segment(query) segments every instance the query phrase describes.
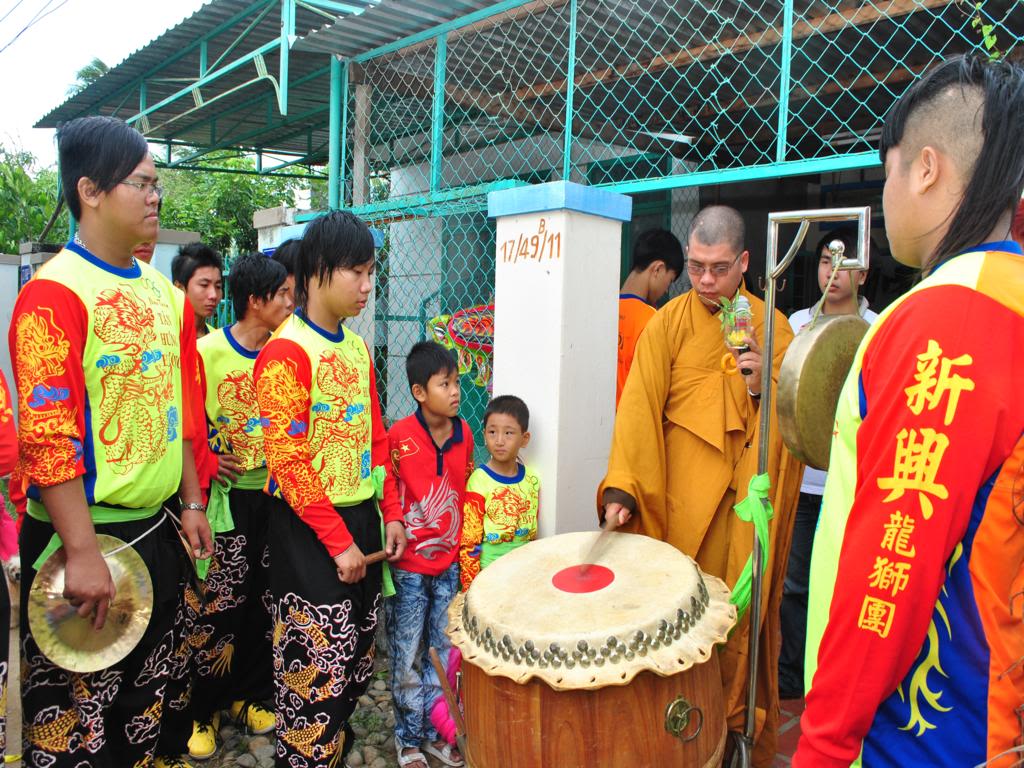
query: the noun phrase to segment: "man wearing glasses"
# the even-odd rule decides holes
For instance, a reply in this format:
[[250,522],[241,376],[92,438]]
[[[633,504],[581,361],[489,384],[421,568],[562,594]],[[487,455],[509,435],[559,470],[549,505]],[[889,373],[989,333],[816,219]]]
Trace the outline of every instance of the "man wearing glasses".
[[[752,526],[738,518],[732,507],[747,496],[748,485],[757,470],[764,303],[746,290],[743,277],[749,262],[743,219],[736,210],[721,205],[704,208],[694,219],[689,230],[686,267],[693,289],[672,301],[654,316],[639,339],[617,412],[608,472],[597,494],[603,524],[666,541],[697,561],[702,569],[735,587],[752,548]],[[773,509],[763,600],[757,722],[759,730],[753,765],[770,766],[774,757],[778,706],[776,677],[779,648],[779,605],[802,468],[785,450],[779,433],[773,428],[768,467]],[[744,724],[747,678],[748,611],[741,619],[720,656],[729,730],[741,730]],[[741,294],[750,302],[754,330],[741,353],[725,347],[720,319],[723,301],[734,302]],[[774,376],[793,335],[783,314],[776,313]]]
[[[156,240],[161,192],[145,138],[120,120],[96,116],[70,121],[57,131],[62,186],[69,211],[80,223],[79,233],[21,290],[13,313],[9,341],[19,401],[19,475],[27,484],[28,505],[19,541],[23,567],[21,636],[23,656],[24,765],[60,768],[85,765],[103,768],[153,764],[163,718],[174,705],[188,703],[186,642],[188,605],[198,602],[188,579],[189,564],[164,505],[180,506],[182,528],[197,557],[212,554],[212,544],[191,450],[196,359],[193,313],[185,309],[185,299],[160,272],[131,255],[137,244]],[[124,659],[98,672],[83,675],[62,669],[42,654],[27,622],[28,591],[39,566],[60,548],[66,563],[64,595],[96,632],[104,626],[116,589],[97,534],[107,534],[130,544],[145,563],[153,586],[153,611],[144,637]]]

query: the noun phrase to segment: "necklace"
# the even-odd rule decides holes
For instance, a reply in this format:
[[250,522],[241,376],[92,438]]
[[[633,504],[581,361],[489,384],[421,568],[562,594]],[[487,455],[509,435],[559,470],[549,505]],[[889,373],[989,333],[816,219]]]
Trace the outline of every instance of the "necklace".
[[[81,238],[78,230],[77,229],[73,236],[73,242],[94,256],[95,256]],[[135,269],[137,265],[135,257],[131,255],[130,268]]]

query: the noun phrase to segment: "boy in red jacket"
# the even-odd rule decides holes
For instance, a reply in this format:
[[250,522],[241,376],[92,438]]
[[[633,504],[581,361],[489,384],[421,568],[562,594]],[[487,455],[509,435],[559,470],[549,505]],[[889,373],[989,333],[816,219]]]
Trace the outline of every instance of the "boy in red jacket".
[[411,391],[418,405],[416,412],[394,424],[388,434],[409,545],[394,571],[395,595],[385,601],[385,619],[390,648],[392,684],[396,718],[395,734],[399,763],[406,768],[427,768],[424,751],[451,767],[465,764],[456,749],[439,739],[427,716],[441,689],[428,656],[429,647],[436,647],[442,659],[448,659],[450,644],[445,632],[448,606],[459,588],[458,555],[466,480],[473,467],[473,436],[466,422],[458,416],[460,389],[456,363],[450,353],[435,342],[419,342],[407,355],[406,368]]

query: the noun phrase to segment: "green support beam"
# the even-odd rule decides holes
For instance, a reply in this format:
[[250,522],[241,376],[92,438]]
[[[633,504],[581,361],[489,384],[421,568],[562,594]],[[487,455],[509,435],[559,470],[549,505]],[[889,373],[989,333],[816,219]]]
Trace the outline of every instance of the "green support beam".
[[127,119],[127,123],[132,124],[168,105],[173,103],[186,96],[190,96],[195,90],[211,83],[223,76],[247,64],[253,63],[257,58],[273,50],[279,46],[279,39],[275,39],[264,44],[248,54],[200,78],[193,84],[176,92],[152,106]]
[[789,161],[761,165],[674,175],[653,179],[629,182],[609,183],[600,186],[621,194],[629,194],[732,183],[802,175],[819,174],[875,167],[880,165],[878,153],[873,151],[838,156]]
[[340,208],[345,205],[345,195],[348,154],[348,114],[350,78],[350,71],[349,62],[343,64],[341,95],[342,101],[340,151],[340,163],[338,181],[338,203]]
[[341,136],[342,132],[341,119],[343,88],[343,67],[340,61],[336,56],[332,56],[330,64],[329,120],[328,204],[331,211],[340,208],[341,176]]
[[794,6],[793,0],[785,0],[783,14],[783,32],[781,44],[781,53],[778,108],[776,155],[776,162],[785,162],[787,137],[789,100],[791,84],[791,72],[793,40]]
[[453,31],[506,11],[514,9],[534,0],[503,0],[489,7],[471,13],[427,30],[419,32],[355,56],[350,60],[356,63],[360,63],[436,37],[441,34]]
[[282,5],[281,16],[281,30],[279,50],[279,110],[281,115],[288,115],[288,102],[290,49],[295,37],[295,0],[281,0]]
[[275,0],[257,0],[189,45],[176,54],[160,64],[150,69],[138,78],[126,84],[103,99],[105,103],[109,103],[121,96],[129,95],[137,89],[141,83],[152,78],[165,68],[200,48],[203,43],[215,38],[242,20],[250,18],[259,10],[274,5]]
[[447,56],[447,34],[443,33],[437,36],[435,47],[434,86],[432,112],[431,156],[430,171],[430,188],[433,193],[440,190],[442,182],[443,162],[444,123],[445,115],[445,87]]
[[569,181],[572,163],[572,138],[573,132],[576,55],[577,21],[577,0],[571,0],[569,9],[570,21],[567,60],[567,75],[566,106],[563,153],[562,180]]

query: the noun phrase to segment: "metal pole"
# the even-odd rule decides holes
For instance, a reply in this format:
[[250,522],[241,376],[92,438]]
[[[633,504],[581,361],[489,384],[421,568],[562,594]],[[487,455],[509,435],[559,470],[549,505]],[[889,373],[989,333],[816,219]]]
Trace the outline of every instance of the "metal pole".
[[328,207],[332,210],[340,209],[341,150],[342,128],[341,124],[342,90],[342,66],[337,56],[332,55],[330,62],[329,126],[328,171]]
[[791,73],[794,9],[792,0],[785,0],[783,11],[783,27],[781,51],[777,130],[776,162],[783,162],[785,158],[787,141],[789,92],[791,85]]
[[431,164],[430,190],[434,192],[440,190],[442,184],[444,127],[445,110],[444,106],[447,51],[447,33],[441,33],[436,39],[434,77],[434,88],[432,118]]
[[577,18],[577,0],[571,0],[569,10],[570,18],[567,61],[566,110],[565,114],[564,135],[562,181],[569,181],[572,163],[571,157],[573,129],[576,56]]
[[288,115],[289,87],[289,57],[290,47],[295,36],[295,0],[282,0],[281,17],[281,34],[279,44],[279,111],[280,115]]
[[[854,208],[819,209],[769,214],[766,254],[765,307],[763,354],[758,450],[758,475],[768,471],[773,385],[773,372],[776,290],[777,280],[791,264],[804,241],[811,221],[858,221],[858,252],[856,257],[844,258],[838,267],[843,270],[868,269],[869,259],[870,207]],[[761,617],[762,583],[762,564],[765,556],[755,531],[753,539],[751,601],[748,618],[748,689],[745,725],[738,756],[740,765],[746,768],[751,764],[756,718],[756,684],[759,661],[759,641]],[[781,262],[777,262],[779,225],[784,223],[800,223],[797,235]]]

